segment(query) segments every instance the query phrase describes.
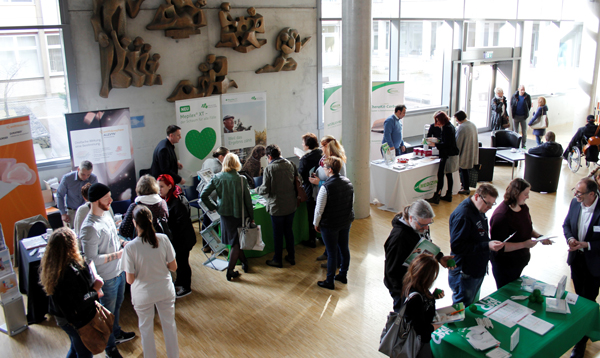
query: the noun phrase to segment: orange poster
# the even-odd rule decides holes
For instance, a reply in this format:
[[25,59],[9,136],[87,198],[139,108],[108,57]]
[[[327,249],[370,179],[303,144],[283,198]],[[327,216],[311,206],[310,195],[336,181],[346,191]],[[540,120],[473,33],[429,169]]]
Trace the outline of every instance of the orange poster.
[[40,214],[46,216],[44,203],[39,180],[33,146],[29,116],[0,119],[0,222],[2,226],[7,246],[13,254],[13,244],[14,222]]

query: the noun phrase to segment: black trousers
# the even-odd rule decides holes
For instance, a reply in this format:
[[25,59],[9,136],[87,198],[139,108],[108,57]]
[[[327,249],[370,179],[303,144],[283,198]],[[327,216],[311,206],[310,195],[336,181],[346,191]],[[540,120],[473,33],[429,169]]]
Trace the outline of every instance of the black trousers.
[[448,183],[447,192],[451,194],[452,196],[453,180],[452,173],[448,173],[446,174],[444,173],[445,169],[447,158],[442,158],[440,161],[438,169],[437,177],[438,181],[437,186],[436,193],[441,192],[444,182],[444,174],[445,174]]
[[588,270],[585,256],[583,252],[577,251],[575,259],[571,265],[571,276],[576,293],[580,296],[588,299],[592,301],[595,301],[599,293],[600,287],[600,277],[593,276]]
[[460,168],[459,171],[461,183],[463,190],[469,190],[470,188],[470,169],[464,169]]
[[309,241],[314,242],[316,241],[316,231],[313,224],[314,220],[314,215],[316,207],[316,201],[311,197],[310,196],[306,202],[306,204],[308,217],[309,235]]
[[192,271],[189,262],[189,258],[190,250],[185,250],[180,248],[176,248],[175,251],[176,251],[177,275],[176,279],[175,286],[181,286],[186,289],[191,289],[191,281]]

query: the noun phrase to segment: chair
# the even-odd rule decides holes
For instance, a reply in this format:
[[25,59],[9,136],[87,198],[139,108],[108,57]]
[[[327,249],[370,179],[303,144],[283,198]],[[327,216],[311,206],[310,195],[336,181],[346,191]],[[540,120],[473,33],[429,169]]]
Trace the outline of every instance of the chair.
[[[18,258],[20,257],[19,248],[19,242],[23,239],[29,237],[30,231],[32,233],[41,231],[41,227],[42,226],[36,224],[41,223],[44,225],[43,234],[50,225],[45,217],[41,215],[37,215],[32,217],[17,221],[14,225],[13,244],[13,267],[18,267]],[[33,228],[37,225],[37,228]]]
[[139,177],[141,177],[146,174],[151,174],[151,169],[149,168],[147,169],[140,169],[139,172]]
[[495,163],[495,159],[497,148],[489,148],[479,147],[479,163],[482,167],[479,169],[478,180],[480,182],[489,182],[493,181],[494,167]]
[[27,235],[27,238],[29,238],[41,235],[45,233],[46,233],[46,229],[48,228],[44,222],[40,221],[39,221],[35,223],[30,227],[30,228]]
[[541,192],[552,193],[557,191],[561,170],[563,157],[542,157],[527,153],[525,153],[525,162],[524,179],[531,184],[530,190],[536,192]]
[[521,135],[513,131],[505,130],[499,130],[492,133],[491,137],[491,141],[492,147],[499,148],[520,148],[522,137]]
[[114,214],[125,214],[127,211],[131,203],[131,199],[127,199],[127,200],[118,201],[114,201],[111,203],[111,207],[113,210]]
[[197,190],[197,186],[200,181],[196,175],[193,179],[193,184],[189,186],[183,186],[183,191],[185,196],[188,201],[189,205],[197,209],[197,214],[199,222],[199,232],[201,232],[201,228],[200,217],[201,219],[200,211],[199,198],[199,194]]

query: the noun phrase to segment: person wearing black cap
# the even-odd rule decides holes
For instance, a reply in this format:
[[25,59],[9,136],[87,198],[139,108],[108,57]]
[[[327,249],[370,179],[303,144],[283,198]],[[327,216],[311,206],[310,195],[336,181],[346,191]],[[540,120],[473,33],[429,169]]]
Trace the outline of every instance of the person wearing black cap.
[[110,358],[122,357],[115,345],[135,338],[135,333],[122,331],[119,322],[119,311],[124,298],[125,284],[125,274],[121,267],[121,259],[123,248],[127,242],[119,238],[114,221],[104,213],[109,210],[112,200],[109,187],[100,183],[95,183],[89,188],[88,198],[91,203],[91,210],[83,222],[80,232],[80,237],[85,258],[88,263],[93,261],[97,269],[97,273],[104,281],[103,291],[104,295],[99,302],[115,315],[113,330],[106,348],[106,356]]
[[[597,131],[598,127],[595,123],[595,119],[594,115],[588,115],[586,120],[587,122],[585,126],[579,128],[571,140],[569,144],[566,148],[563,154],[563,158],[568,161],[568,156],[572,148],[575,146],[579,147],[583,155],[583,148],[587,142],[590,137],[595,136]],[[585,154],[587,162],[590,163],[596,163],[598,160],[598,156],[599,150],[597,146],[590,146]]]
[[227,115],[223,117],[224,134],[225,133],[232,133],[236,131],[233,129],[234,125],[234,116],[230,115]]
[[159,142],[154,151],[151,169],[152,176],[156,178],[162,174],[168,174],[173,178],[176,184],[180,184],[182,185],[186,183],[185,179],[178,175],[178,169],[183,169],[183,165],[177,160],[174,144],[177,144],[181,138],[181,128],[175,125],[169,125],[166,130],[167,138]]

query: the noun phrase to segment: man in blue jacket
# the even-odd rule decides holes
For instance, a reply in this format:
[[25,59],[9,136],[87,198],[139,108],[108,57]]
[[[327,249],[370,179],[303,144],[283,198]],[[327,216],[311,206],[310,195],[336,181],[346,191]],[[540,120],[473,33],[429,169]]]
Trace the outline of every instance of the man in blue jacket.
[[386,143],[389,145],[390,151],[395,151],[396,157],[406,151],[403,139],[402,132],[402,123],[401,119],[405,117],[406,111],[406,105],[399,105],[395,107],[394,114],[387,118],[384,123],[384,128],[382,144]]
[[452,213],[449,220],[449,224],[451,243],[451,254],[455,257],[456,269],[448,271],[448,281],[453,293],[453,305],[462,301],[466,307],[475,301],[484,278],[486,274],[491,251],[498,251],[504,246],[503,242],[490,240],[488,222],[485,213],[495,205],[498,194],[497,190],[490,184],[482,184],[477,189],[474,195],[464,200]]

